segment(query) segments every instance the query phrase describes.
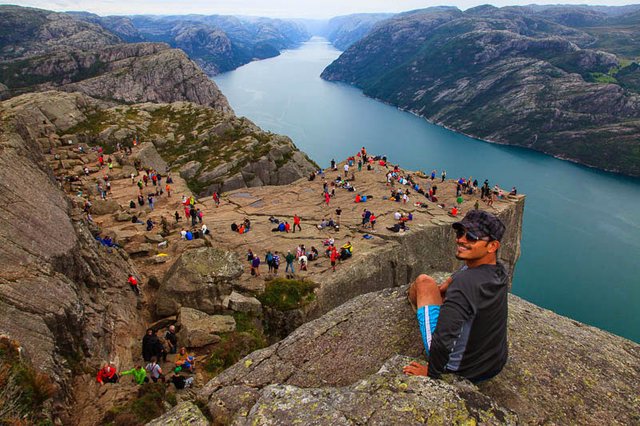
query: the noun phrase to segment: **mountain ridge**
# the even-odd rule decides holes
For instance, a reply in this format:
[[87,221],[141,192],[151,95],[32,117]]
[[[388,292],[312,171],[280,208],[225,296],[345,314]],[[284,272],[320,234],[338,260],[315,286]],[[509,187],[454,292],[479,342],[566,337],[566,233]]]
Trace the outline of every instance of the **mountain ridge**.
[[522,146],[586,165],[633,176],[640,176],[640,154],[637,137],[640,132],[640,100],[636,64],[607,51],[586,47],[597,42],[592,34],[531,15],[520,9],[481,7],[464,12],[458,10],[418,11],[389,19],[351,47],[323,71],[322,79],[340,81],[359,87],[368,96],[385,101],[423,117],[432,122],[485,141]]

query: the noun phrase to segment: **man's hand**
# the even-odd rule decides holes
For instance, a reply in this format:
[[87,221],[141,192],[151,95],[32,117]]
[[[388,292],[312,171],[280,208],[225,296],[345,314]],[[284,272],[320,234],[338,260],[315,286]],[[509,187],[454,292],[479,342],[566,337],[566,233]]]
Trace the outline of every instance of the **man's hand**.
[[427,365],[423,365],[417,362],[411,362],[411,363],[403,368],[403,370],[404,374],[408,375],[421,376],[427,376],[428,372],[428,363]]
[[443,300],[448,287],[451,283],[453,279],[454,278],[450,277],[446,280],[440,285],[439,286],[440,293],[443,298]]

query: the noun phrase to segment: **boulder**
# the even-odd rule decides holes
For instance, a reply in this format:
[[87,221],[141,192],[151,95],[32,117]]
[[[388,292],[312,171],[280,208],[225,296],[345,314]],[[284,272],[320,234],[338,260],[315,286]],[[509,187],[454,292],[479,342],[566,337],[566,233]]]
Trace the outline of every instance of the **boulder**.
[[117,212],[121,209],[119,204],[116,200],[110,199],[105,200],[96,200],[93,204],[91,210],[92,214],[97,215],[112,214]]
[[208,426],[209,422],[196,405],[188,401],[184,401],[177,405],[160,417],[146,424],[146,426],[163,426],[167,425],[178,426]]
[[[509,296],[509,361],[499,376],[475,386],[447,374],[440,380],[402,376],[401,367],[408,359],[386,363],[399,354],[424,360],[424,351],[415,315],[406,301],[407,286],[361,295],[297,329],[282,341],[250,354],[209,382],[198,395],[215,418],[226,418],[235,424],[268,424],[278,418],[280,422],[289,424],[298,422],[320,424],[357,422],[381,424],[454,423],[442,409],[443,403],[468,421],[534,424],[639,424],[640,402],[635,397],[640,377],[640,345],[540,308],[513,295]],[[242,395],[242,403],[232,399]]]
[[181,306],[197,309],[212,314],[224,310],[223,299],[231,294],[233,282],[242,274],[243,270],[241,261],[235,253],[210,247],[185,250],[180,257],[169,270],[162,282],[157,294],[157,316],[167,316],[177,314]]
[[165,238],[158,234],[146,233],[148,234],[144,234],[145,241],[149,243],[156,244],[161,243],[166,240],[165,239]]
[[192,179],[196,175],[198,171],[203,165],[199,162],[194,160],[186,163],[179,169],[179,173],[182,178],[186,180]]
[[230,332],[235,330],[236,324],[233,316],[223,315],[210,315],[204,312],[189,308],[182,307],[179,312],[177,324],[179,328],[178,337],[180,344],[189,347],[200,347],[219,342],[221,338],[216,334]]
[[156,331],[167,328],[171,325],[174,325],[177,321],[177,316],[173,315],[175,316],[171,316],[163,318],[151,324],[150,324],[148,328],[151,328]]
[[132,217],[133,216],[129,213],[125,212],[120,212],[115,215],[115,220],[119,222],[127,222],[131,221]]
[[156,250],[154,245],[146,243],[133,243],[126,246],[125,250],[130,256],[137,257],[149,256],[150,255],[155,254]]
[[237,416],[235,424],[243,425],[268,424],[310,424],[333,425],[372,424],[391,425],[430,424],[475,424],[479,422],[488,425],[517,425],[517,416],[509,410],[501,407],[468,382],[455,383],[451,384],[419,377],[404,376],[402,366],[410,362],[411,358],[395,356],[383,365],[379,371],[347,387],[341,388],[315,388],[307,389],[289,385],[270,385],[262,391],[258,400],[245,417]]
[[260,301],[254,297],[245,296],[237,292],[233,291],[225,300],[227,308],[237,312],[248,312],[256,314],[260,314],[262,310],[262,306]]
[[144,167],[148,167],[154,169],[160,173],[164,175],[167,171],[167,164],[157,151],[155,147],[152,143],[143,143],[137,151],[130,157],[134,159],[139,159]]

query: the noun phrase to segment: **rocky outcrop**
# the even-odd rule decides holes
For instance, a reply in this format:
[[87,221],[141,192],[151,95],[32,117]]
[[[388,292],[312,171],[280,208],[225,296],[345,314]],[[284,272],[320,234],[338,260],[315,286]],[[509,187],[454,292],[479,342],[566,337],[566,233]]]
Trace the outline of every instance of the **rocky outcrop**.
[[[537,12],[524,8],[477,7],[463,12],[455,8],[422,10],[400,15],[383,22],[323,71],[322,78],[346,82],[362,89],[366,95],[383,100],[451,129],[491,142],[522,146],[591,166],[640,177],[640,164],[637,153],[640,130],[640,96],[636,78],[629,78],[631,67],[614,55],[626,48],[628,41],[619,38],[618,29],[599,28],[597,32],[588,33],[582,28],[571,28],[546,20],[544,11]],[[624,56],[635,57],[640,45],[634,44]]]
[[66,107],[89,101],[80,94],[66,95],[57,103],[52,97],[40,110],[26,98],[11,99],[0,104],[0,114],[3,118],[0,140],[0,219],[0,332],[18,341],[37,369],[48,374],[61,390],[54,397],[59,402],[70,396],[73,390],[68,382],[71,374],[82,375],[84,367],[91,369],[107,360],[128,361],[131,357],[130,348],[142,322],[135,300],[126,284],[127,274],[136,270],[124,254],[117,250],[107,251],[96,242],[81,214],[65,196],[46,163],[44,153],[63,142],[53,134],[57,128],[72,125],[83,118],[82,114],[69,113]]
[[[120,39],[100,26],[65,14],[13,6],[1,6],[0,12],[3,22],[8,22],[7,28],[18,29],[0,38],[0,82],[7,86],[13,95],[31,91],[49,90],[54,87],[69,91],[79,91],[97,98],[129,103],[150,101],[155,102],[191,101],[223,111],[232,112],[226,99],[203,71],[182,52],[160,43],[146,43],[122,44]],[[21,34],[26,27],[28,34]]]
[[177,324],[179,331],[177,336],[182,345],[191,348],[197,348],[216,343],[220,341],[219,333],[228,333],[234,331],[237,326],[233,317],[228,315],[210,315],[204,312],[185,307],[181,307],[178,315]]
[[157,296],[157,315],[161,317],[176,314],[182,306],[212,314],[223,311],[223,297],[230,295],[232,290],[232,282],[240,276],[243,271],[238,257],[234,253],[210,247],[204,247],[184,252],[167,273],[159,288]]
[[106,67],[108,71],[82,81],[63,85],[61,89],[67,91],[79,91],[94,97],[128,103],[145,102],[164,102],[189,101],[227,112],[232,112],[227,100],[217,87],[194,62],[190,61],[184,52],[177,49],[170,49],[165,45],[133,44],[135,45],[120,45],[108,51],[126,51],[150,46],[158,52],[148,55],[136,55],[111,63]]
[[94,106],[82,110],[87,120],[66,131],[71,134],[76,134],[78,141],[113,146],[118,143],[129,144],[134,137],[150,142],[134,155],[145,164],[161,172],[173,170],[185,178],[193,191],[199,195],[208,195],[215,191],[229,191],[241,188],[268,185],[285,185],[308,175],[319,167],[304,154],[300,152],[289,138],[263,131],[248,119],[226,114],[213,109],[186,102],[178,102],[171,104],[141,104],[108,108]]
[[187,402],[181,402],[162,416],[148,423],[147,426],[163,426],[167,425],[178,426],[208,426],[210,423],[197,406],[191,402],[185,401]]
[[249,355],[208,383],[199,396],[214,417],[239,424],[274,422],[286,418],[288,422],[307,421],[319,424],[402,423],[449,423],[452,415],[478,422],[532,424],[536,423],[631,424],[638,422],[639,402],[633,397],[640,372],[640,346],[627,340],[576,322],[535,306],[514,296],[510,296],[509,325],[510,359],[504,370],[495,378],[478,386],[446,376],[442,381],[401,375],[401,366],[408,360],[395,357],[399,354],[420,359],[424,352],[415,317],[406,300],[406,286],[359,296],[316,320],[302,326],[283,341]]

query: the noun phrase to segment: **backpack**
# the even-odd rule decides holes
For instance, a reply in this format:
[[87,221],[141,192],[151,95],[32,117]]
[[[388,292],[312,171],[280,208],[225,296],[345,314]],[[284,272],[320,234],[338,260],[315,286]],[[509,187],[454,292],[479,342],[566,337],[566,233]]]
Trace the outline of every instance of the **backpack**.
[[266,261],[267,263],[271,263],[273,260],[273,255],[270,253],[269,252],[266,256]]

